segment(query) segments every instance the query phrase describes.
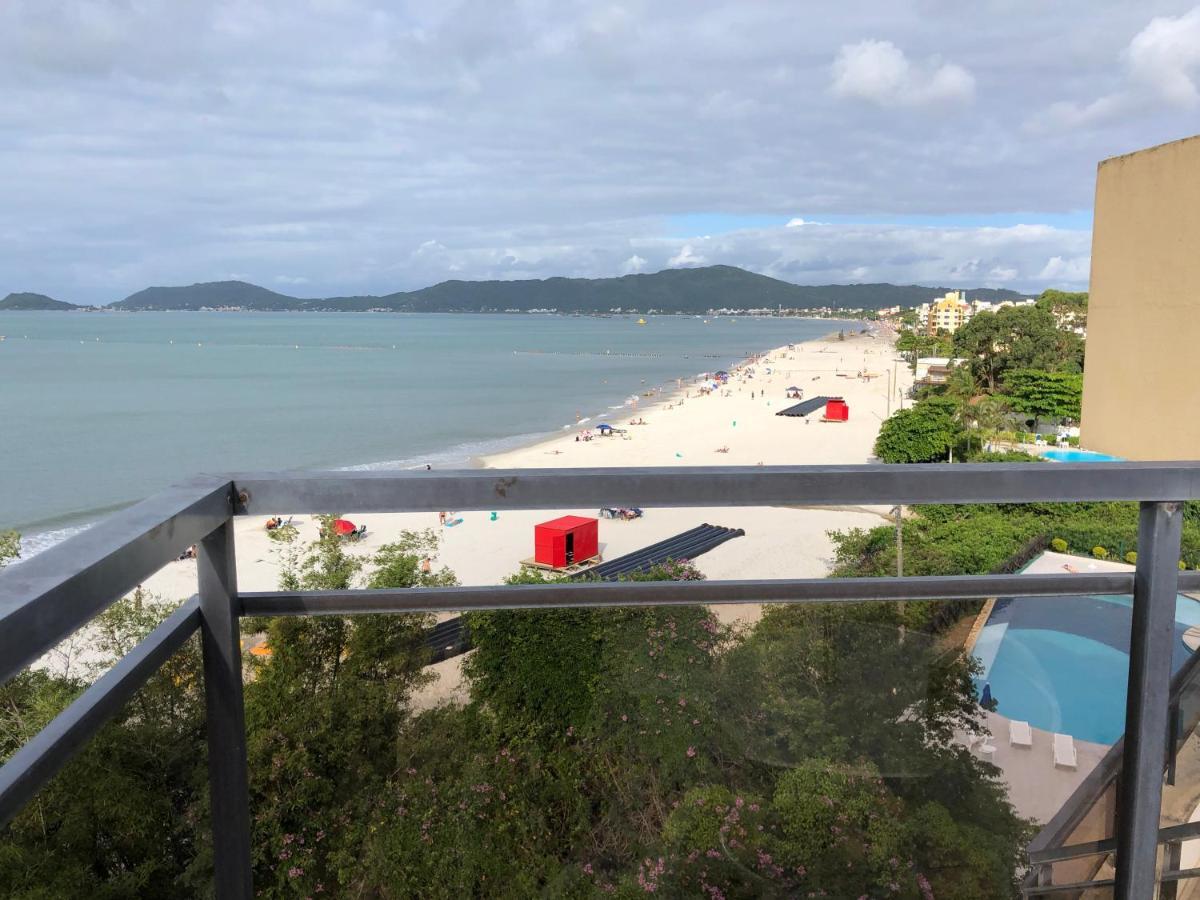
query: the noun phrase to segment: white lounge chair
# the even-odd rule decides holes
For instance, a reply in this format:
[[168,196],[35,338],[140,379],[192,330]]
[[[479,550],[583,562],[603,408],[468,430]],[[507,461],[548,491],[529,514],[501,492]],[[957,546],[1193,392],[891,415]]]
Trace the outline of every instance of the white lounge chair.
[[1054,738],[1054,763],[1056,767],[1071,769],[1077,769],[1077,754],[1073,739],[1070,735],[1055,733]]
[[1031,727],[1027,721],[1010,720],[1010,745],[1014,747],[1028,748],[1032,747],[1033,739]]

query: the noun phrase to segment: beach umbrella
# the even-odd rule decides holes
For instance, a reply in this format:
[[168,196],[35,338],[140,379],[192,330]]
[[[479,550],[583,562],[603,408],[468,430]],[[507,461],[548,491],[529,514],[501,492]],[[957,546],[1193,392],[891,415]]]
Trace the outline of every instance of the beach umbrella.
[[985,682],[981,696],[981,705],[987,707],[992,704],[993,700],[990,682]]
[[792,385],[794,386],[790,386],[785,390],[792,392],[800,391],[803,389],[802,388]]
[[346,535],[355,531],[356,527],[353,523],[345,519],[338,519],[334,521],[333,526],[335,533],[339,535]]

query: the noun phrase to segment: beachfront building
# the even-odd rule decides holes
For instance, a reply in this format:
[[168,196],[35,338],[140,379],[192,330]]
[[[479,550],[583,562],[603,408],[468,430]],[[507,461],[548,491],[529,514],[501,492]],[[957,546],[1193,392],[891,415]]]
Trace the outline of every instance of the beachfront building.
[[1134,460],[1170,460],[1196,458],[1200,451],[1200,394],[1195,389],[1195,361],[1200,338],[1200,255],[1193,251],[1200,238],[1200,137],[1194,137],[1103,161],[1098,168],[1080,443],[1086,448]]
[[942,333],[952,334],[970,319],[973,314],[972,306],[966,299],[964,291],[949,291],[942,297],[936,299],[929,304],[924,319],[926,333],[933,336]]
[[997,312],[1002,309],[1011,307],[1026,306],[1031,306],[1035,305],[1037,301],[1032,298],[1025,298],[1017,300],[1008,300],[994,301],[978,300],[971,301],[972,315],[975,315],[981,312]]

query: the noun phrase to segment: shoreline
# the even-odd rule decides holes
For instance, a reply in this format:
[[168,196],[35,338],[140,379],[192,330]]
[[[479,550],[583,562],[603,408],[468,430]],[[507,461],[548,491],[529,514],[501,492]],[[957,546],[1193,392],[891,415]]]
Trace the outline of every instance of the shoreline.
[[[422,454],[390,460],[379,460],[334,467],[331,471],[399,471],[418,470],[431,463],[437,467],[476,469],[488,467],[487,460],[496,456],[528,450],[555,439],[586,422],[594,425],[600,421],[615,420],[626,415],[631,407],[627,398],[620,398],[620,405],[606,404],[604,408],[588,414],[578,423],[568,423],[556,428],[474,441],[465,441]],[[82,511],[71,511],[11,527],[21,533],[22,560],[28,559],[97,524],[109,515],[135,505],[144,497]],[[656,393],[653,399],[642,398],[645,405],[638,405],[643,413],[667,401],[679,388],[678,382],[688,383],[695,380],[697,372],[689,372],[673,379],[661,382],[649,388]],[[823,316],[763,316],[754,318],[803,319],[809,321],[825,320]],[[861,327],[872,327],[866,320],[828,319]],[[728,364],[732,369],[742,365],[753,356],[733,357]],[[800,343],[809,344],[828,340],[835,332]],[[703,359],[719,362],[721,354],[706,354]],[[479,445],[498,445],[498,449],[477,449]],[[537,314],[573,318],[573,314]],[[496,313],[507,315],[531,315],[527,313]],[[212,312],[234,312],[230,310],[208,310]],[[687,317],[691,314],[665,314]]]
[[[903,369],[899,388],[906,388],[912,376],[895,356],[893,331],[874,325],[838,341],[835,334],[752,355],[730,369],[730,380],[720,391],[702,390],[696,376],[676,380],[673,391],[659,384],[656,395],[605,418],[625,434],[582,439],[592,421],[547,434],[520,447],[477,457],[479,467],[496,468],[867,463],[888,404],[886,368]],[[789,506],[648,508],[635,520],[599,519],[600,550],[605,560],[630,553],[705,523],[743,529],[745,533],[694,559],[695,565],[709,579],[825,577],[832,563],[834,546],[828,532],[877,526],[881,513],[873,508],[820,508]],[[432,529],[441,541],[434,568],[449,567],[462,585],[494,585],[520,570],[520,561],[533,555],[533,525],[563,515],[598,516],[595,508],[461,512],[454,527],[440,527],[437,512],[363,515],[347,508],[342,516],[368,528],[364,539],[346,546],[349,553],[367,560],[406,531]],[[270,539],[260,518],[234,520],[239,590],[273,590],[279,586],[280,545]],[[196,561],[179,559],[166,565],[142,584],[151,601],[171,606],[196,592]],[[774,415],[796,401],[786,396],[791,386],[802,386],[806,397],[844,395],[851,410],[848,422],[827,422]],[[86,665],[95,657],[85,629],[37,664],[55,671]],[[461,658],[453,658],[430,668],[439,678],[421,697],[431,705],[462,695]],[[761,617],[760,603],[714,607],[721,620],[747,627]],[[317,538],[316,518],[301,512],[295,517],[299,540],[306,543]]]

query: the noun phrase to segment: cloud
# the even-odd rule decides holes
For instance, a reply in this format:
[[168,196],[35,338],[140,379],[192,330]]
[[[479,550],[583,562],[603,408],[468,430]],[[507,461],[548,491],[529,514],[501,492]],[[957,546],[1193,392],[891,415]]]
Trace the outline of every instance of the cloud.
[[301,285],[306,284],[310,281],[307,277],[301,276],[276,275],[274,279],[276,283],[291,285]]
[[857,43],[842,46],[832,66],[831,92],[838,97],[866,101],[881,106],[926,106],[949,103],[968,103],[974,98],[975,80],[972,74],[961,66],[932,57],[923,64],[914,66],[897,46],[890,41],[864,40]]
[[[238,272],[247,280],[273,286],[277,275],[308,278],[306,296],[382,293],[457,278],[581,277],[722,261],[809,283],[880,279],[944,283],[969,260],[980,260],[976,276],[1032,289],[1048,260],[1087,257],[1086,234],[1056,230],[1035,234],[967,228],[914,229],[902,222],[1055,221],[1091,206],[1098,159],[1179,136],[1199,77],[1190,48],[1196,0],[1061,0],[1052,4],[1023,0],[966,5],[866,1],[850,19],[844,6],[699,0],[614,0],[605,4],[414,0],[2,0],[0,9],[0,291],[34,289],[79,302],[108,302],[151,284],[188,284]],[[1035,109],[1043,116],[1041,130],[1021,128]]]
[[1063,282],[1079,284],[1086,284],[1089,278],[1090,262],[1090,256],[1077,256],[1066,258],[1057,255],[1048,259],[1037,275],[1037,279],[1049,282]]
[[1132,78],[1147,87],[1170,104],[1183,108],[1195,108],[1200,101],[1195,79],[1200,66],[1200,6],[1179,17],[1156,17],[1132,39],[1125,55]]
[[795,217],[788,220],[785,227],[794,228],[802,227],[808,225],[819,224],[809,220],[799,217]]
[[[706,257],[695,252],[691,243],[683,245],[677,254],[669,258],[666,265],[671,268],[699,266],[706,264]],[[703,240],[711,240],[711,238],[707,237]]]
[[635,253],[627,259],[622,265],[621,270],[622,274],[634,274],[644,272],[648,261]]
[[1096,127],[1135,117],[1143,117],[1151,109],[1158,107],[1191,110],[1200,106],[1200,92],[1196,80],[1200,75],[1200,5],[1179,16],[1156,17],[1135,34],[1120,55],[1123,66],[1118,89],[1090,101],[1057,101],[1031,116],[1026,123],[1026,129],[1038,133]]

